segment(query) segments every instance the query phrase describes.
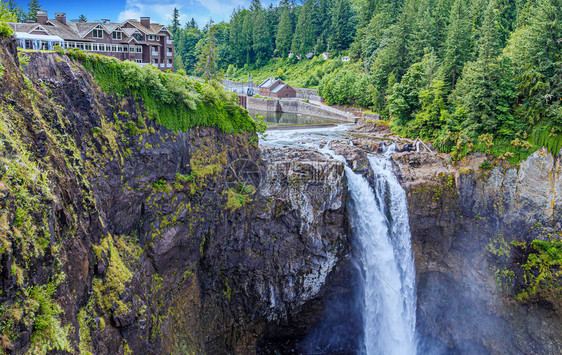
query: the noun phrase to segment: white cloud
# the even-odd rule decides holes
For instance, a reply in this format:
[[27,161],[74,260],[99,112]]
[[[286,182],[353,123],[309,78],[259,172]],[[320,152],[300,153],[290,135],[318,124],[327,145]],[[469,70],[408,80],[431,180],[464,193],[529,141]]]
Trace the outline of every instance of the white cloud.
[[125,7],[119,15],[119,21],[135,18],[137,19],[141,16],[147,16],[151,17],[152,21],[167,25],[171,23],[174,7],[180,11],[180,21],[184,24],[193,17],[201,27],[212,18],[215,22],[228,21],[233,10],[238,7],[248,7],[251,0],[127,0]]

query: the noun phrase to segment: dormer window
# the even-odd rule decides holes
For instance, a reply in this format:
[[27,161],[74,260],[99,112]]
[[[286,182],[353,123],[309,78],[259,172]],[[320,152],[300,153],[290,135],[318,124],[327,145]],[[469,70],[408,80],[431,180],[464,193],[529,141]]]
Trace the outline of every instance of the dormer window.
[[123,39],[122,38],[122,32],[120,31],[113,31],[112,34],[112,39],[117,40]]
[[103,30],[99,29],[94,29],[92,32],[93,39],[94,38],[101,38],[99,39],[103,38]]

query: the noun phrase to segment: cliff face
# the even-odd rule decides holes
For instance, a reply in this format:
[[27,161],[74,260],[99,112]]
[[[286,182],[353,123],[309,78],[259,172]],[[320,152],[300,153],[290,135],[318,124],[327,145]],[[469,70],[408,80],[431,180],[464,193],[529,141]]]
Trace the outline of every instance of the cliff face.
[[[0,186],[1,295],[0,320],[2,349],[11,353],[58,351],[105,354],[206,352],[211,353],[251,353],[259,349],[277,349],[276,338],[300,338],[321,319],[327,283],[346,284],[348,242],[345,232],[345,184],[342,164],[307,152],[296,166],[286,150],[266,150],[261,156],[254,132],[227,134],[213,127],[198,127],[181,133],[158,125],[148,116],[143,103],[133,97],[110,95],[102,91],[80,63],[53,53],[21,53],[21,67],[12,41],[0,37],[0,56],[2,67],[0,86],[0,150],[2,162]],[[317,176],[312,182],[305,176]]]
[[441,353],[455,349],[462,352],[495,353],[561,353],[562,311],[559,294],[541,295],[530,299],[516,300],[515,295],[522,291],[525,281],[521,271],[526,250],[515,248],[510,242],[528,243],[532,240],[550,240],[552,236],[559,236],[562,206],[560,195],[562,187],[560,162],[544,150],[536,152],[518,166],[504,164],[488,169],[478,168],[486,157],[477,155],[454,165],[446,155],[411,153],[396,154],[395,158],[408,195],[410,218],[418,278],[418,331],[426,351],[438,349]]

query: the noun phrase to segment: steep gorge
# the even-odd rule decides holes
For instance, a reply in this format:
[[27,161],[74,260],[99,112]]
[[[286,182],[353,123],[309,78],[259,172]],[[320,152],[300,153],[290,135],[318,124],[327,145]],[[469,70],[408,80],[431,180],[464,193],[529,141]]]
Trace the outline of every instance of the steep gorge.
[[[260,145],[253,130],[227,133],[212,125],[173,131],[155,122],[138,96],[105,92],[78,59],[54,53],[30,52],[18,54],[11,39],[0,37],[0,186],[1,300],[0,319],[2,350],[8,353],[80,352],[85,353],[244,353],[307,352],[312,342],[323,342],[337,333],[338,343],[330,350],[360,352],[361,314],[354,303],[358,277],[351,260],[353,255],[344,164],[313,149]],[[480,169],[485,157],[476,155],[457,163],[444,154],[412,152],[402,144],[392,158],[396,175],[406,191],[417,279],[417,329],[420,352],[447,353],[560,353],[562,340],[560,294],[517,301],[514,295],[522,290],[523,275],[515,273],[507,288],[497,284],[496,271],[515,269],[522,256],[508,242],[528,242],[560,235],[562,183],[558,158],[539,150],[518,167],[502,163],[489,169]],[[352,129],[351,137],[330,142],[330,148],[373,185],[375,177],[369,168],[368,155],[377,153],[391,138],[383,127],[366,125]]]

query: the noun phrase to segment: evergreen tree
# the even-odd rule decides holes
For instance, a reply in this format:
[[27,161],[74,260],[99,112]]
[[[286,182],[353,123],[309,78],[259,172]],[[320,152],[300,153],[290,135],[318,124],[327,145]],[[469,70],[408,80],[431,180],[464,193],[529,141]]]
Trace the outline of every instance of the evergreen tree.
[[276,41],[276,50],[281,57],[286,57],[290,50],[292,39],[293,33],[290,9],[287,5],[283,10],[280,20],[278,30]]
[[209,29],[205,38],[200,41],[197,46],[199,47],[198,50],[199,53],[197,66],[196,67],[198,72],[202,74],[205,80],[209,80],[213,78],[215,74],[217,67],[217,63],[219,59],[218,55],[217,44],[217,40],[215,36],[215,28],[210,22],[207,26]]
[[250,64],[254,61],[253,44],[253,35],[254,25],[253,16],[255,15],[250,12],[245,12],[244,15],[241,34],[241,47],[244,54],[246,64]]
[[31,0],[28,4],[28,12],[25,19],[37,21],[37,11],[41,10],[38,0]]
[[8,7],[9,12],[16,15],[17,19],[13,22],[21,22],[25,21],[26,15],[20,6],[18,6],[16,2],[13,0],[8,0],[6,3]]
[[194,18],[190,18],[192,19],[186,23],[186,29],[197,29],[198,27],[198,25]]
[[470,52],[470,30],[471,26],[470,21],[464,0],[455,0],[451,9],[449,23],[447,30],[447,36],[443,52],[444,57],[441,69],[443,81],[447,84],[454,88],[458,80]]
[[457,106],[456,115],[465,133],[475,138],[483,133],[492,133],[499,137],[513,138],[518,129],[511,110],[515,97],[515,82],[513,78],[512,63],[508,58],[504,57],[488,61],[480,60],[468,63],[465,67],[457,86],[452,94]]
[[17,15],[13,12],[10,9],[9,4],[5,4],[2,0],[0,0],[0,21],[9,22],[16,22],[17,20]]
[[480,31],[480,38],[478,46],[478,59],[486,62],[491,59],[496,57],[501,53],[502,47],[502,37],[503,31],[500,25],[499,18],[499,11],[497,7],[496,0],[490,0],[485,11],[482,25]]
[[272,50],[271,34],[267,23],[265,19],[264,12],[263,10],[259,10],[255,15],[253,30],[252,35],[253,44],[253,48],[258,65],[264,65],[271,56]]
[[176,37],[180,28],[179,11],[177,8],[174,8],[173,13],[171,27],[171,31],[173,36]]
[[518,82],[517,91],[519,98],[518,117],[532,125],[546,119],[546,123],[551,124],[555,132],[562,132],[562,110],[561,106],[562,94],[562,28],[562,0],[536,0],[536,4],[531,8],[527,17],[528,24],[517,29],[510,39],[506,52],[515,66]]
[[81,14],[78,19],[78,22],[88,22],[87,17],[83,14]]
[[330,12],[332,22],[330,28],[330,35],[328,39],[328,43],[330,47],[330,50],[339,50],[339,51],[347,49],[351,43],[354,35],[354,27],[352,21],[352,12],[349,0],[334,0],[333,6]]
[[294,54],[298,54],[305,55],[313,50],[315,42],[315,31],[311,16],[311,11],[312,1],[309,0],[302,6],[295,31],[291,48]]
[[249,8],[250,12],[254,13],[252,14],[257,14],[258,12],[262,10],[261,0],[252,0]]
[[438,30],[439,28],[436,17],[434,12],[435,8],[432,0],[422,0],[419,5],[418,12],[414,21],[414,28],[411,33],[411,42],[409,50],[410,62],[418,62],[423,56],[426,49],[437,50],[438,39],[439,37]]

